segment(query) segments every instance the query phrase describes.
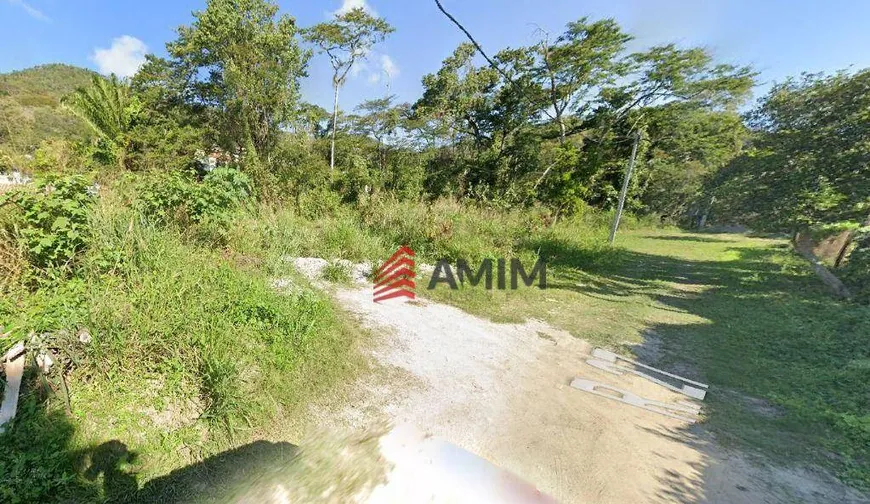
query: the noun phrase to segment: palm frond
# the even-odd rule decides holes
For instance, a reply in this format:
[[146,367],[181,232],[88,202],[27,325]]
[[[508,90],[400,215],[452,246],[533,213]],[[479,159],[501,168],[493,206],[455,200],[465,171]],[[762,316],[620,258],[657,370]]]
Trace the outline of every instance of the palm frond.
[[124,131],[124,114],[128,99],[127,87],[114,76],[108,79],[95,75],[90,86],[78,89],[61,100],[62,105],[84,121],[102,138],[114,143],[119,140]]

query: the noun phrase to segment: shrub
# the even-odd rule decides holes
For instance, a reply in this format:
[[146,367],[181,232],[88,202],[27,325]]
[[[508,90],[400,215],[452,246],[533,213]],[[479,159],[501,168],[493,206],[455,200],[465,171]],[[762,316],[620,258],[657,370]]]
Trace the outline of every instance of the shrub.
[[44,140],[34,154],[30,165],[37,173],[47,173],[82,172],[85,168],[87,154],[83,152],[82,146],[65,140]]
[[61,178],[50,177],[36,180],[34,190],[22,190],[8,193],[1,198],[18,206],[22,211],[13,218],[14,234],[25,248],[29,261],[38,268],[45,268],[69,264],[79,252],[87,247],[89,235],[89,211],[94,197],[91,193],[89,180],[84,176],[77,175]]
[[331,175],[329,165],[325,158],[311,146],[307,138],[301,139],[296,136],[288,135],[282,140],[272,158],[270,170],[274,178],[274,186],[257,185],[261,198],[271,201],[282,199],[292,199],[296,202],[297,206],[301,206],[301,198],[303,194],[312,190],[319,191],[327,186]]
[[219,232],[227,228],[232,214],[236,210],[252,195],[253,190],[250,177],[233,168],[217,168],[204,177],[199,183],[192,174],[176,173],[162,173],[152,177],[139,187],[139,205],[144,215],[160,223],[175,223],[185,227],[191,224],[201,225],[201,229],[212,229]]
[[[182,452],[182,446],[194,446],[203,457],[226,449],[229,443],[245,441],[305,405],[311,397],[328,389],[358,365],[351,346],[358,331],[349,331],[324,294],[303,288],[284,294],[271,288],[271,278],[291,274],[289,266],[266,250],[247,250],[282,269],[269,272],[238,267],[223,252],[185,242],[175,228],[149,225],[109,187],[94,206],[91,217],[91,243],[78,268],[76,277],[38,284],[35,289],[0,297],[0,325],[15,331],[14,341],[30,333],[51,333],[50,347],[60,355],[75,355],[66,371],[74,391],[72,416],[63,412],[62,396],[41,397],[35,387],[24,387],[16,423],[0,439],[0,471],[0,503],[18,497],[23,502],[98,502],[118,498],[111,486],[88,481],[101,447],[128,442],[145,463],[136,468],[138,478],[145,481],[190,462]],[[157,422],[147,411],[178,411],[171,426]],[[87,328],[93,340],[85,347],[75,335],[78,328]],[[295,231],[295,221],[287,226],[287,234]],[[262,245],[277,246],[276,240],[268,239]],[[233,184],[233,175],[220,180]],[[73,341],[63,343],[61,333]],[[0,354],[6,341],[0,339]]]
[[342,206],[340,193],[324,188],[318,188],[313,190],[302,193],[298,198],[297,205],[299,213],[304,217],[310,219],[318,219],[323,217],[336,215]]
[[15,164],[11,155],[0,148],[0,173],[11,171],[15,168]]

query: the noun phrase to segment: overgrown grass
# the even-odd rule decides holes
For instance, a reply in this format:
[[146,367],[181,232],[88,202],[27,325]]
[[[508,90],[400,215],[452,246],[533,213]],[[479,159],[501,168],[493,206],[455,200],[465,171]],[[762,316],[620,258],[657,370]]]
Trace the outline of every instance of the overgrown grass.
[[334,261],[330,261],[324,268],[321,274],[323,278],[331,282],[338,283],[347,283],[351,278],[351,274],[349,266],[345,263]]
[[[317,256],[333,261],[325,274],[339,282],[348,274],[336,259],[378,262],[404,243],[416,250],[419,262],[518,258],[527,265],[542,257],[547,263],[549,288],[502,291],[466,286],[425,291],[425,277],[417,293],[502,322],[540,318],[596,344],[638,353],[648,360],[711,383],[707,424],[724,439],[774,456],[824,465],[858,487],[870,485],[870,404],[864,386],[870,379],[869,308],[834,301],[784,242],[739,236],[687,234],[627,218],[616,249],[605,245],[611,215],[590,212],[555,222],[541,209],[507,212],[443,201],[428,203],[377,198],[351,208],[328,201],[305,207],[248,206],[234,213],[214,246],[197,226],[157,225],[107,191],[97,204],[92,223],[92,246],[81,260],[78,275],[27,277],[18,248],[5,246],[3,267],[28,280],[10,282],[0,303],[0,324],[15,328],[15,336],[46,333],[44,347],[66,349],[73,372],[68,375],[71,409],[67,414],[57,378],[44,383],[31,377],[15,428],[1,440],[8,448],[0,457],[0,486],[35,498],[51,494],[90,500],[128,493],[144,481],[263,433],[364,364],[353,349],[355,332],[326,296],[303,286],[284,295],[271,289],[270,279],[292,275],[286,256]],[[94,341],[82,346],[71,334],[88,327]],[[106,457],[118,463],[105,470],[98,462]]]
[[[67,496],[75,500],[113,498],[144,481],[248,439],[274,433],[286,419],[295,420],[305,404],[364,366],[354,351],[358,332],[351,329],[326,295],[304,287],[282,294],[270,287],[272,278],[295,275],[279,256],[295,245],[278,245],[272,232],[293,226],[278,218],[259,241],[248,243],[244,250],[215,249],[198,244],[178,228],[150,224],[133,208],[120,204],[108,190],[96,205],[91,220],[91,244],[74,275],[40,275],[35,283],[9,286],[0,305],[0,324],[14,332],[4,344],[25,338],[30,331],[40,336],[40,345],[55,352],[57,364],[47,379],[32,377],[22,395],[22,412],[8,433],[0,437],[0,488],[26,501]],[[96,458],[105,450],[126,452],[118,466],[100,472]],[[75,335],[83,327],[92,336],[89,344],[80,343]],[[70,390],[69,412],[65,412],[62,385]],[[70,369],[64,380],[60,376],[62,367]]]
[[244,255],[263,255],[280,260],[288,256],[303,257],[319,257],[327,259],[343,259],[353,261],[362,261],[386,256],[390,251],[390,245],[382,238],[367,230],[356,212],[347,207],[342,207],[333,212],[313,218],[306,217],[297,209],[292,207],[276,208],[265,206],[253,210],[239,217],[230,231],[228,239],[228,249]]

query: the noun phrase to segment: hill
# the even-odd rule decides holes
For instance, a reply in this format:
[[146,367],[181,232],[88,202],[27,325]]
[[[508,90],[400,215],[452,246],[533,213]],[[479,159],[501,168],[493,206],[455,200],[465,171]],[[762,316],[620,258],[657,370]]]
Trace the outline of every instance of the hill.
[[41,141],[52,138],[65,138],[72,139],[81,138],[87,135],[88,130],[85,124],[60,107],[60,99],[77,88],[88,84],[93,71],[65,64],[48,64],[0,75],[0,149],[18,153],[30,152],[38,146]]

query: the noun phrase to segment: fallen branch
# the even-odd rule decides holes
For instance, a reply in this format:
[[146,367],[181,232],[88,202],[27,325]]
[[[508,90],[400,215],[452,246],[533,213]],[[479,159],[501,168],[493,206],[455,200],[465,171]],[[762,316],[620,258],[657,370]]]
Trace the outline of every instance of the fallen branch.
[[795,250],[808,261],[816,274],[822,281],[825,285],[829,287],[836,296],[845,299],[852,299],[852,292],[845,286],[841,280],[828,270],[816,256],[809,250],[798,243],[796,239],[792,243]]

